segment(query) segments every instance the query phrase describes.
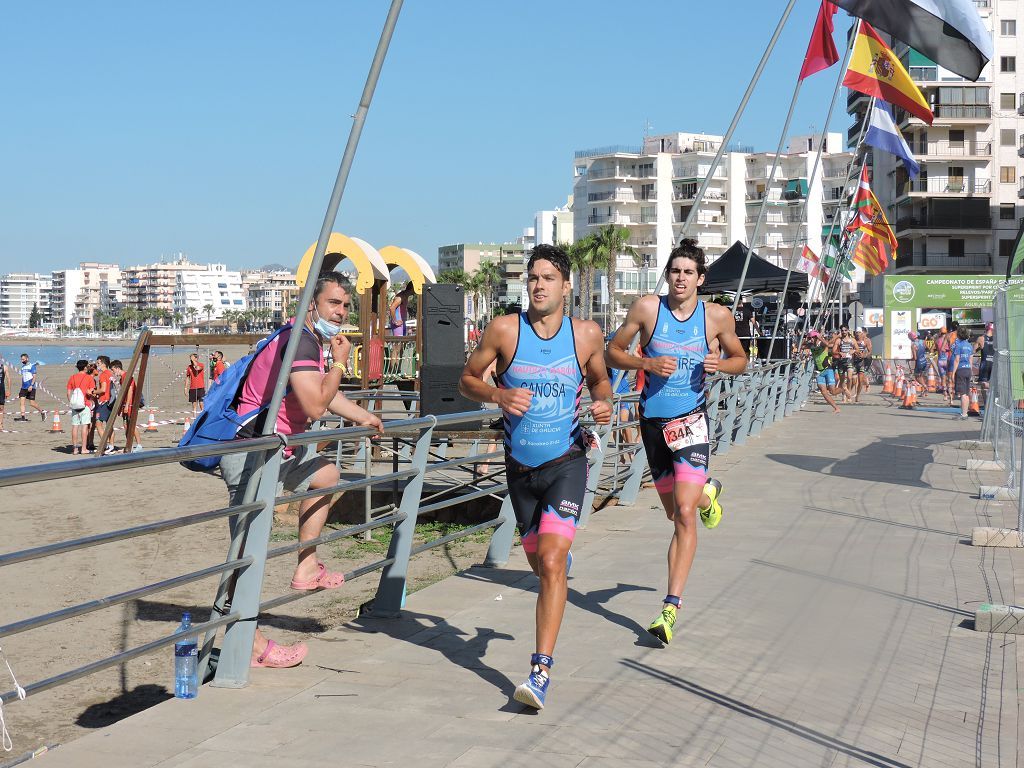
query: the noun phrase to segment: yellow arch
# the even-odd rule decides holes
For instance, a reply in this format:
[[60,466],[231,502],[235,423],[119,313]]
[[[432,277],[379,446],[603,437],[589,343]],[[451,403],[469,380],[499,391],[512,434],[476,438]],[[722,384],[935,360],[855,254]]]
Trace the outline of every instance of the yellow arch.
[[415,293],[421,296],[424,283],[436,283],[436,278],[429,264],[418,254],[408,249],[391,245],[380,248],[380,254],[389,267],[399,267],[405,270],[414,286]]
[[[351,260],[355,266],[358,274],[355,289],[360,294],[372,288],[376,279],[389,280],[389,275],[386,263],[379,252],[363,240],[349,237],[340,233],[331,233],[322,265],[322,271],[332,270],[342,261],[347,258]],[[315,241],[307,250],[300,261],[297,271],[296,280],[300,287],[304,286],[308,275],[317,243]]]

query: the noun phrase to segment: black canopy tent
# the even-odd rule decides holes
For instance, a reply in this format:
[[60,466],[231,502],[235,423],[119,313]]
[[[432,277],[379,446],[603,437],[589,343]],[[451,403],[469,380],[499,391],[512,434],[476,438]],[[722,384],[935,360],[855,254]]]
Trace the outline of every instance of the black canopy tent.
[[[699,293],[706,294],[735,293],[738,288],[748,250],[746,246],[737,241],[708,268],[704,283],[699,289]],[[786,283],[786,269],[778,267],[767,260],[759,256],[754,252],[751,257],[749,266],[743,286],[743,293],[782,292]],[[806,291],[808,287],[808,276],[801,271],[793,270],[790,276],[788,291]]]

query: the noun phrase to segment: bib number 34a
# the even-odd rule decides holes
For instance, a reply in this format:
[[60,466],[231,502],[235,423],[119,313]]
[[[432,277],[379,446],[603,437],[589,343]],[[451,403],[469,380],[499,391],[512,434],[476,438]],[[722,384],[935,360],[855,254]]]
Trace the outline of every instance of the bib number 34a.
[[666,444],[671,451],[676,451],[696,445],[709,443],[709,438],[706,419],[703,413],[696,413],[674,420],[663,426],[663,434]]

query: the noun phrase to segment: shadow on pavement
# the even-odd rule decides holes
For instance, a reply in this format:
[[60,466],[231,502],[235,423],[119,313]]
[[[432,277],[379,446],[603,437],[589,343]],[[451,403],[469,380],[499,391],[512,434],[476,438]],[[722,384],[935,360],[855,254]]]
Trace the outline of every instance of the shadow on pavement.
[[[180,622],[184,611],[191,612],[194,622],[209,616],[210,607],[145,600],[137,600],[136,605],[136,620],[153,621]],[[269,613],[261,613],[258,622],[261,627],[269,627],[303,633],[318,633],[327,631],[330,627],[315,619],[280,615]]]
[[623,659],[619,661],[626,667],[683,690],[734,712],[757,720],[823,747],[837,751],[854,758],[868,765],[880,768],[911,768],[910,765],[842,741],[787,719],[779,717],[756,707],[683,678],[651,667],[631,659]]
[[164,686],[153,684],[142,684],[130,691],[123,692],[110,700],[93,704],[83,710],[76,720],[76,724],[85,728],[103,728],[174,697]]
[[767,458],[778,463],[815,473],[862,481],[886,483],[907,487],[932,488],[922,478],[926,467],[933,463],[933,446],[963,438],[962,431],[896,435],[876,440],[845,458],[837,460],[815,455],[787,454],[766,454]]

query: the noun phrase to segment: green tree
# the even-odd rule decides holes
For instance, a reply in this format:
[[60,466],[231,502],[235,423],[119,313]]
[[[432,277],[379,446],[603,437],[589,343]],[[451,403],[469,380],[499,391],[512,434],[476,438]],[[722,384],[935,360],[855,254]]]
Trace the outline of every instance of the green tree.
[[592,272],[591,259],[593,248],[593,235],[589,235],[571,244],[559,243],[560,247],[567,253],[572,271],[577,275],[575,293],[580,299],[578,307],[574,306],[577,302],[573,301],[572,314],[578,317],[589,318],[592,302],[593,276]]
[[34,303],[29,316],[28,323],[30,328],[40,328],[42,321],[42,313],[38,310],[38,305]]
[[469,277],[465,271],[461,269],[452,269],[440,272],[437,276],[437,283],[452,284],[466,288]]
[[642,259],[638,252],[628,244],[630,230],[626,227],[610,224],[601,228],[593,237],[593,244],[591,249],[590,264],[596,270],[604,270],[607,278],[610,302],[609,308],[605,315],[605,334],[609,329],[609,316],[614,317],[615,311],[615,297],[613,280],[614,268],[617,264],[619,254],[629,255],[638,269]]
[[484,316],[490,318],[493,314],[494,296],[495,288],[501,283],[502,279],[500,268],[494,262],[484,261],[474,273],[473,279],[477,287],[478,294],[483,298]]
[[186,312],[189,318],[189,322],[194,324],[196,322],[199,312],[197,308],[193,306],[188,306]]
[[214,309],[213,304],[207,304],[203,306],[203,311],[206,313],[207,321],[208,326],[211,320]]

